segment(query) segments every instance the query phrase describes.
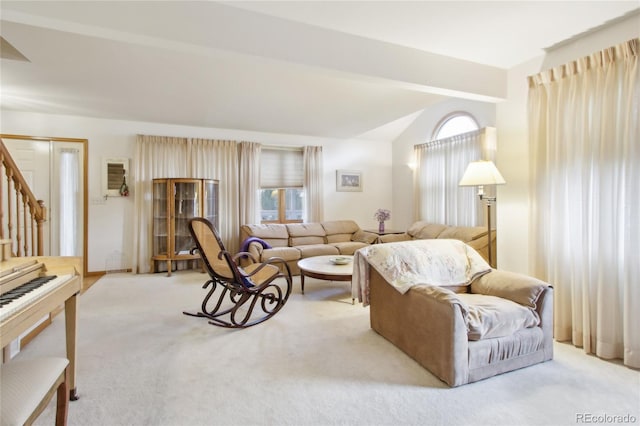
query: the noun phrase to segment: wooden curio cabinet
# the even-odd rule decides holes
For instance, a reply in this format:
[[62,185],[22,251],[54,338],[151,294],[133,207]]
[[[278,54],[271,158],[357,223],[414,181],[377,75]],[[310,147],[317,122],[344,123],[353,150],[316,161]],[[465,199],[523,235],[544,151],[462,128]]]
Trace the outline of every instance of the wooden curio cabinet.
[[218,195],[219,189],[217,180],[205,179],[175,178],[153,179],[153,248],[151,262],[152,273],[163,270],[163,261],[166,265],[166,269],[169,276],[182,263],[195,263],[199,256],[189,252],[196,246],[189,232],[188,225],[189,220],[195,217],[205,217],[218,229]]

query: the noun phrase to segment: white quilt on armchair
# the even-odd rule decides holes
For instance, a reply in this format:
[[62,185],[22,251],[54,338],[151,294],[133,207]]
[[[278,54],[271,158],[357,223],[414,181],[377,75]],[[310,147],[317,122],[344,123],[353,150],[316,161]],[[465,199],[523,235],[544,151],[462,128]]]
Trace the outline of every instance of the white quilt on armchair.
[[372,245],[355,251],[352,285],[352,297],[356,298],[367,307],[369,303],[369,284],[368,265],[372,266],[395,288],[403,294],[416,285],[450,286],[459,285],[468,285],[477,277],[492,270],[489,264],[472,248],[461,241],[452,239],[425,239]]

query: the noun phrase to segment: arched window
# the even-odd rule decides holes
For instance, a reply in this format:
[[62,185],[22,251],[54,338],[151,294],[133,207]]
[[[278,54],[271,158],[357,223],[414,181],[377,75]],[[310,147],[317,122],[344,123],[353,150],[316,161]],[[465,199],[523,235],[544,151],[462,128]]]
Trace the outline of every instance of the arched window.
[[444,117],[436,127],[432,139],[437,140],[479,129],[479,125],[473,116],[465,112],[455,112]]
[[459,182],[468,164],[483,157],[483,148],[486,132],[480,130],[477,121],[467,112],[454,112],[442,118],[435,128],[431,141],[415,146],[418,175],[417,177],[419,196],[416,201],[420,220],[458,226],[477,226],[481,223],[482,213],[476,195],[473,190],[459,188]]

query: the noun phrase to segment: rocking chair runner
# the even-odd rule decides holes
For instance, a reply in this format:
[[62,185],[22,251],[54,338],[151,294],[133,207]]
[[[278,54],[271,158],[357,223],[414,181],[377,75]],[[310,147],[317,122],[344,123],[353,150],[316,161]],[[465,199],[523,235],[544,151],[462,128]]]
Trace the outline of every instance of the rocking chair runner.
[[[210,288],[202,303],[201,311],[197,313],[182,312],[187,315],[208,318],[210,324],[228,328],[244,328],[258,324],[272,317],[284,306],[291,292],[292,280],[289,267],[283,259],[273,258],[258,264],[250,253],[240,252],[233,256],[226,250],[214,226],[206,218],[192,218],[189,223],[189,230],[195,241],[197,250],[211,279],[204,284],[202,288]],[[253,262],[245,267],[240,267],[237,260],[242,257],[247,257]],[[286,287],[273,282],[280,277],[285,278]],[[283,264],[282,271],[276,264]]]

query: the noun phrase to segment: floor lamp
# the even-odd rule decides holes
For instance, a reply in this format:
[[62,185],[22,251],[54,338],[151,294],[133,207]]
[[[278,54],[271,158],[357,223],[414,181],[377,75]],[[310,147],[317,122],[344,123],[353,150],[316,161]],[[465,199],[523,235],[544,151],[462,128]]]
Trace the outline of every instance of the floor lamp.
[[487,210],[488,246],[488,258],[490,266],[495,267],[492,251],[491,218],[491,203],[495,203],[496,197],[485,196],[484,191],[484,186],[489,185],[498,185],[506,183],[504,179],[492,161],[474,161],[469,163],[462,178],[459,183],[459,186],[478,186],[478,195],[481,200],[486,200]]

